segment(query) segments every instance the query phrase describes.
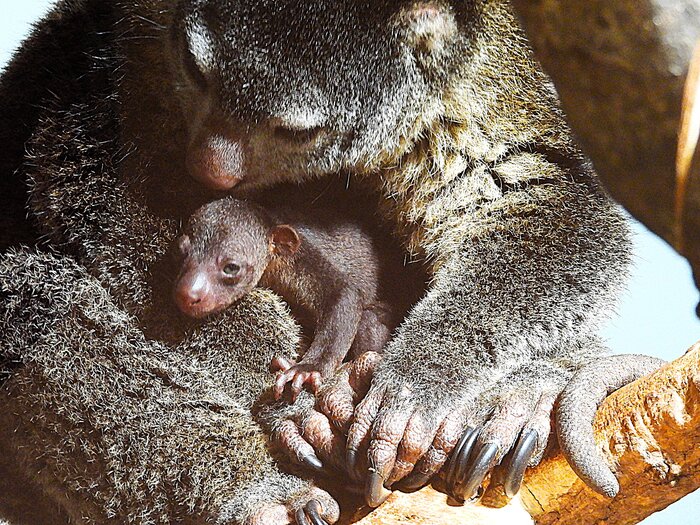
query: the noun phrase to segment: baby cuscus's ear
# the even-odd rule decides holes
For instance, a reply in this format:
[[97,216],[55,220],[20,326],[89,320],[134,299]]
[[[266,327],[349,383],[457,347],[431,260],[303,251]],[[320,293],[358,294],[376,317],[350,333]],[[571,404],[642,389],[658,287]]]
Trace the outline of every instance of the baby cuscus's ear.
[[273,227],[270,234],[272,250],[277,255],[288,257],[294,255],[298,250],[301,244],[301,240],[297,232],[292,226],[286,224],[278,225]]

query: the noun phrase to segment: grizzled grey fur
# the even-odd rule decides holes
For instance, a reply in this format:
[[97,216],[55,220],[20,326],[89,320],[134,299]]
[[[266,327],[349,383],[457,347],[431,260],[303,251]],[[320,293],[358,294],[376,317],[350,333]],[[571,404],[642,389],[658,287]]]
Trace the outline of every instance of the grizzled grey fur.
[[[551,85],[534,60],[505,0],[436,2],[324,0],[320,2],[282,1],[158,0],[129,1],[65,0],[38,27],[0,80],[0,154],[3,226],[0,286],[1,449],[76,523],[265,523],[260,512],[292,512],[312,497],[321,500],[329,523],[338,517],[333,501],[309,482],[281,471],[268,452],[265,439],[251,414],[270,381],[266,368],[273,354],[293,355],[298,343],[297,327],[277,297],[258,291],[221,315],[204,323],[184,322],[168,302],[173,273],[167,252],[182,219],[215,195],[189,178],[190,151],[215,152],[222,167],[236,166],[241,191],[343,171],[380,197],[383,221],[398,234],[408,255],[424,262],[433,279],[426,296],[408,316],[378,367],[367,398],[380,400],[382,418],[366,428],[380,429],[388,421],[420,419],[427,437],[434,436],[442,420],[458,412],[460,423],[483,426],[482,440],[494,440],[503,455],[524,427],[538,433],[538,459],[548,441],[550,403],[576,369],[606,351],[595,336],[600,320],[609,314],[629,261],[627,231],[623,220],[571,139]],[[227,158],[219,150],[221,125],[227,138],[235,135],[246,157]],[[515,429],[501,427],[509,408],[526,415]],[[370,446],[370,460],[387,465],[384,448]],[[28,197],[30,220],[16,202]]]

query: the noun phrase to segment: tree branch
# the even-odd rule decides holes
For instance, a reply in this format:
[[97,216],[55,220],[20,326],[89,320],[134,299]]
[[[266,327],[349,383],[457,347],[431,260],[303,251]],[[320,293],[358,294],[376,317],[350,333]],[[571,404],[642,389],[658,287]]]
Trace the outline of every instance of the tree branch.
[[665,507],[700,487],[700,362],[700,342],[682,357],[651,375],[623,388],[607,398],[599,410],[594,425],[597,441],[618,472],[621,489],[617,497],[610,500],[593,492],[579,480],[561,456],[547,461],[527,476],[522,493],[523,503],[539,524],[593,524],[601,522],[618,525],[637,523],[649,515]]

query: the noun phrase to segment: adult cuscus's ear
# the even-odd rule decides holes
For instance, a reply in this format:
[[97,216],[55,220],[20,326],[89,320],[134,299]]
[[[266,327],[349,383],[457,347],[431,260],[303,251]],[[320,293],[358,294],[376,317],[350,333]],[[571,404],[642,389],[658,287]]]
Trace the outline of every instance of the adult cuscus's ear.
[[297,232],[292,226],[286,224],[274,226],[271,231],[271,243],[273,251],[276,255],[285,256],[292,256],[297,252],[301,243],[301,240]]
[[408,45],[412,47],[419,55],[428,56],[440,55],[457,34],[457,23],[452,8],[446,3],[436,0],[426,0],[424,1],[406,2],[396,16],[396,22],[399,29],[405,36]]

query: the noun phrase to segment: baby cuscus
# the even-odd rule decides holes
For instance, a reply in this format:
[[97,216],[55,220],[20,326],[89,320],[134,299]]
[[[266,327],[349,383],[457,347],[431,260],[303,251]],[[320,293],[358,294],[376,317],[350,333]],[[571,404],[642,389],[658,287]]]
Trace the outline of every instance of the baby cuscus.
[[191,216],[177,244],[183,260],[174,291],[174,298],[180,310],[191,317],[201,318],[222,311],[260,285],[272,289],[313,325],[313,339],[297,364],[283,357],[276,358],[271,365],[279,370],[274,393],[280,399],[287,383],[291,383],[292,400],[306,384],[313,390],[340,365],[347,355],[356,356],[368,351],[381,352],[406,309],[405,301],[396,298],[401,294],[392,293],[390,284],[401,274],[401,257],[373,234],[368,226],[337,211],[329,212],[276,205],[264,208],[248,201],[225,197],[201,207]]

